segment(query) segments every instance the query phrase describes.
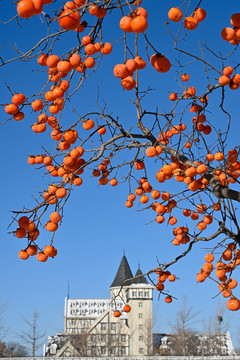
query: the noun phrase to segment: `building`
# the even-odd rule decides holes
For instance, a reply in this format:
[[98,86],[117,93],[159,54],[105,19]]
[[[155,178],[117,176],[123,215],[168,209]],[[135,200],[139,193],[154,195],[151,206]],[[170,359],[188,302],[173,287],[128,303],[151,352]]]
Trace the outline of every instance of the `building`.
[[231,356],[235,355],[229,331],[225,333],[196,333],[174,334],[153,334],[154,342],[154,354],[162,356],[202,356]]
[[[152,348],[153,344],[152,333],[152,312],[153,286],[149,284],[139,267],[134,278],[131,270],[125,255],[122,259],[116,275],[110,287],[110,299],[74,299],[66,298],[64,312],[64,333],[58,334],[49,338],[49,344],[44,346],[44,355],[57,357],[78,356],[141,356],[152,355]],[[126,303],[131,306],[131,311],[128,313],[123,312],[123,307]],[[113,315],[115,310],[121,310],[121,315],[118,319]]]
[[[133,275],[125,255],[122,259],[116,275],[110,287],[110,299],[72,299],[66,297],[64,311],[64,332],[48,338],[49,342],[44,348],[44,356],[53,357],[94,357],[135,356],[135,357],[156,355],[165,356],[234,356],[234,351],[229,333],[215,334],[188,333],[180,334],[152,334],[152,314],[153,286],[146,280],[139,267],[133,279]],[[122,311],[125,304],[131,305],[131,310],[128,314]],[[118,319],[113,315],[115,310],[121,310],[121,315]]]

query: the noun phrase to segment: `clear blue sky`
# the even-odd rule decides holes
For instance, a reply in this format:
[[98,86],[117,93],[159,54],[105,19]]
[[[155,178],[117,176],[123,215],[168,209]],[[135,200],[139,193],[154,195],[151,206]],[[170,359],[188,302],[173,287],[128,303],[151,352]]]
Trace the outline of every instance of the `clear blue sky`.
[[[32,133],[31,126],[37,116],[30,112],[22,122],[11,121],[0,127],[1,139],[1,223],[0,232],[2,256],[1,261],[1,287],[0,298],[8,305],[4,314],[4,320],[9,330],[6,341],[16,339],[15,333],[25,328],[21,316],[30,318],[34,310],[40,313],[40,320],[48,335],[63,331],[64,322],[63,317],[64,299],[67,294],[67,284],[70,283],[70,298],[109,297],[109,287],[115,275],[121,260],[124,248],[132,271],[136,272],[139,261],[143,273],[157,265],[156,257],[163,261],[173,258],[181,251],[170,244],[172,237],[170,228],[153,222],[153,212],[136,212],[136,208],[128,209],[124,206],[128,193],[128,184],[119,185],[116,189],[109,186],[98,187],[96,179],[92,178],[89,170],[83,178],[84,184],[75,193],[66,205],[63,222],[56,235],[55,245],[58,249],[58,256],[44,263],[37,262],[34,257],[25,262],[18,259],[18,251],[26,246],[24,239],[17,239],[7,232],[15,230],[15,227],[7,228],[12,219],[11,210],[21,210],[23,206],[30,207],[34,204],[33,196],[49,182],[41,171],[27,164],[27,155],[42,153],[41,146],[52,149],[53,145],[49,138],[49,132],[42,134]],[[134,95],[123,91],[118,80],[113,77],[112,70],[114,65],[123,61],[123,44],[116,43],[111,54],[100,67],[98,76],[90,78],[79,95],[74,96],[73,101],[78,102],[82,114],[96,109],[96,100],[99,86],[100,102],[106,101],[110,111],[119,116],[123,124],[128,128],[136,118],[134,107],[126,100]],[[201,318],[207,318],[214,313],[218,299],[211,300],[217,293],[217,289],[209,282],[202,284],[196,284],[195,276],[202,265],[205,251],[199,244],[189,256],[171,270],[181,279],[167,288],[177,299],[186,294],[194,308],[201,311]],[[233,48],[221,39],[220,34],[223,27],[228,26],[231,14],[239,11],[239,1],[233,0],[226,5],[225,1],[215,2],[202,1],[202,7],[207,10],[207,19],[181,44],[186,49],[199,53],[197,42],[206,40],[211,49],[219,50],[227,55]],[[38,71],[39,67],[35,61],[32,63],[16,62],[0,67],[1,85],[1,105],[10,102],[11,96],[4,82],[17,92],[22,92],[28,96],[41,90],[46,75]],[[15,20],[7,25],[0,24],[0,29],[2,36],[0,53],[4,60],[14,57],[13,47],[15,42],[19,50],[26,51],[44,36],[45,29],[38,16],[31,19],[20,21],[21,27],[17,26]],[[146,33],[157,49],[171,59],[172,65],[180,55],[172,50],[173,43],[163,24],[167,19],[167,13],[170,7],[180,5],[180,1],[143,0],[143,4],[149,13],[149,27]],[[144,104],[149,109],[155,109],[157,105],[161,112],[170,110],[172,105],[168,99],[168,91],[180,91],[177,72],[178,68],[173,66],[168,74],[156,73],[148,62],[145,74],[141,75],[142,87],[149,84],[153,90],[147,97]],[[170,305],[165,304],[163,300],[157,301],[157,293],[155,293],[154,305],[157,330],[162,332],[169,331],[168,321],[172,319],[178,308],[179,302],[175,301]],[[233,123],[230,147],[239,143],[238,130],[239,111],[236,105],[239,97],[239,91],[233,92],[227,91],[226,106],[233,113]],[[110,15],[105,28],[104,41],[112,42],[120,38],[122,34],[118,27],[119,15],[113,20]],[[206,79],[202,75],[202,70],[192,63],[188,70],[193,83],[202,93],[206,88]],[[210,115],[218,127],[226,127],[226,119],[217,109],[220,100],[213,96]],[[2,22],[16,15],[16,6],[4,0],[0,2]],[[58,51],[75,46],[78,38],[70,31],[56,46]],[[230,331],[236,345],[239,317],[239,312],[233,318]],[[45,245],[50,241],[50,235],[42,230],[40,241]],[[70,125],[72,116],[70,109],[63,118]],[[0,116],[1,122],[8,120],[3,107]],[[141,56],[146,59],[145,46],[140,47]],[[178,25],[170,24],[169,28],[175,33]],[[57,0],[55,4],[58,9],[62,6],[62,2]],[[214,63],[220,70],[222,65],[219,60]],[[174,182],[170,181],[168,186],[174,191]],[[154,164],[149,164],[150,171],[155,169]],[[210,55],[210,61],[216,61]]]

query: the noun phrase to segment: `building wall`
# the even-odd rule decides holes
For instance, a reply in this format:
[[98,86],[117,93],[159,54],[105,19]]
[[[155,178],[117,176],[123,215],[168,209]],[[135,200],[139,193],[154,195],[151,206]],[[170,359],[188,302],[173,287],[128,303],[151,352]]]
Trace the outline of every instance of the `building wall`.
[[[152,354],[152,305],[153,287],[149,284],[132,284],[122,288],[120,295],[127,304],[131,306],[131,311],[127,315],[127,323],[129,327],[130,335],[130,356],[141,356],[148,355]],[[110,288],[112,298],[118,294],[119,294],[120,287]]]
[[134,286],[134,284],[127,290],[128,296],[128,303],[131,307],[131,311],[129,314],[128,325],[129,323],[131,342],[131,350],[130,355],[135,356],[152,355],[152,291],[152,287],[149,285],[142,285]]

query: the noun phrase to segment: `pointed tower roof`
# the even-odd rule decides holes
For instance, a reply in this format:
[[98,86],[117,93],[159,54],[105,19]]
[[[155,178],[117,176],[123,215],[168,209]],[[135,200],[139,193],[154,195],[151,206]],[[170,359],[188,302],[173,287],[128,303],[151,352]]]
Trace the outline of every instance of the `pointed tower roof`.
[[[125,255],[123,255],[121,262],[114,280],[110,287],[110,288],[113,287],[121,286],[124,281],[133,277],[133,275],[127,260]],[[129,285],[134,281],[130,281],[126,283],[125,284],[125,285]]]
[[[133,283],[142,284],[149,284],[149,283],[145,277],[144,277],[142,272],[140,268],[141,267],[139,267],[135,275],[135,277],[138,276],[140,277],[135,278],[133,281]],[[141,275],[143,276],[140,276]]]

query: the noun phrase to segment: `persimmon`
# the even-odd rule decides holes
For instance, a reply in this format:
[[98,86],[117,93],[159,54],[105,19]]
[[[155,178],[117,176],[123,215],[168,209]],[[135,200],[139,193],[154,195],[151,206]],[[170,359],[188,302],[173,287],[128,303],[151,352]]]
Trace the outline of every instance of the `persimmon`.
[[58,20],[60,27],[66,30],[73,30],[79,25],[81,18],[81,17],[78,11],[74,11],[70,9],[66,9],[68,10],[64,10],[60,15]]
[[50,245],[46,245],[48,246],[45,246],[44,250],[44,254],[49,257],[53,257],[56,256],[57,252],[56,254],[56,249],[52,246]]
[[[74,55],[73,53],[69,59],[69,63],[70,62],[72,68],[75,69],[81,64],[81,61],[82,59],[80,55],[76,53],[74,53]],[[63,91],[65,90],[62,87],[62,83],[60,86]],[[69,84],[68,82],[68,86],[69,88]]]
[[131,76],[126,76],[128,77],[124,77],[121,81],[121,84],[124,89],[129,91],[133,89],[134,89],[134,88],[136,84],[136,83],[133,77]]
[[131,307],[130,306],[126,304],[125,306],[124,304],[123,311],[127,313],[131,311]]
[[37,260],[41,262],[46,262],[48,260],[48,256],[42,252],[39,252],[37,255]]
[[210,162],[214,160],[214,155],[212,154],[207,154],[206,156],[206,160]]
[[236,311],[240,309],[240,301],[237,299],[233,297],[231,297],[227,302],[226,306],[227,306],[228,309],[232,311]]
[[25,229],[26,228],[18,228],[15,233],[15,236],[18,238],[24,238],[25,237],[27,233]]
[[100,7],[98,5],[94,4],[93,4],[89,6],[89,13],[94,16],[98,16],[97,15],[100,10]]
[[25,115],[23,112],[19,112],[17,113],[13,116],[14,120],[18,121],[22,121],[20,120],[24,119]]
[[157,155],[157,151],[155,147],[151,146],[153,147],[148,147],[146,150],[146,155],[149,157],[155,157]]
[[50,221],[46,223],[45,228],[47,230],[51,232],[55,232],[58,228],[58,224],[56,223],[52,223],[54,222]]
[[25,250],[20,250],[18,254],[19,258],[23,260],[27,260],[29,257],[29,255],[27,251]]
[[66,189],[64,188],[59,188],[57,189],[55,195],[56,193],[57,198],[62,198],[66,197],[67,193]]
[[112,51],[112,44],[108,42],[107,42],[103,44],[101,48],[101,50],[100,50],[103,55],[109,55]]
[[114,178],[109,181],[109,182],[111,186],[117,186],[118,182],[117,179]]
[[18,2],[17,7],[17,12],[20,17],[25,18],[29,18],[34,15],[35,11],[35,9],[34,4],[32,0],[22,0]]
[[197,282],[204,282],[206,279],[206,275],[203,273],[198,273],[196,277]]
[[18,107],[16,104],[9,104],[5,106],[5,112],[9,115],[15,115],[19,112],[19,108]]
[[84,63],[87,68],[93,68],[95,65],[95,59],[89,56],[90,57],[85,58],[85,59]]
[[188,18],[187,16],[184,20],[184,25],[187,30],[195,30],[197,28],[198,24],[198,19],[196,17],[190,16]]
[[124,78],[127,76],[128,76],[128,70],[126,65],[124,64],[119,64],[115,65],[113,70],[114,74],[115,77],[123,79]]
[[170,296],[166,296],[165,299],[166,304],[167,303],[171,303],[172,301],[172,297]]
[[84,126],[82,127],[86,130],[89,130],[93,128],[94,126],[95,125],[93,120],[92,119],[88,119],[84,121],[82,126]]
[[115,318],[116,317],[120,317],[121,316],[121,312],[117,310],[113,312],[115,313],[113,314]]
[[123,16],[120,21],[119,25],[122,30],[129,33],[133,32],[132,27],[131,29],[131,25],[132,19],[131,18],[127,16]]
[[158,283],[155,288],[157,291],[163,291],[165,287],[163,283]]
[[100,177],[98,181],[100,185],[106,185],[108,182],[108,178],[103,176],[101,178]]
[[139,56],[137,56],[133,59],[136,61],[137,65],[137,69],[140,70],[145,68],[147,63],[146,62],[146,61],[142,59],[142,57],[138,55]]
[[189,209],[184,209],[183,211],[183,215],[187,217],[189,217],[191,214],[191,210]]
[[48,56],[46,54],[42,53],[43,54],[39,55],[37,61],[39,65],[43,66],[47,66],[47,60]]
[[29,255],[29,256],[33,256],[37,254],[38,249],[36,245],[30,245],[26,248],[28,249],[26,250]]
[[18,106],[18,105],[22,105],[25,101],[25,95],[21,93],[19,93],[12,96],[12,103]]
[[171,225],[175,225],[177,222],[177,218],[172,216],[171,216],[168,221],[169,224]]
[[168,12],[168,16],[170,20],[174,22],[178,22],[182,19],[183,15],[182,11],[178,8],[176,7],[171,8]]
[[164,73],[169,71],[171,67],[171,63],[170,62],[164,55],[158,54],[153,54],[150,59],[150,62],[153,67],[159,72]]
[[130,26],[133,32],[137,33],[141,33],[145,31],[147,29],[148,25],[148,23],[146,17],[142,15],[138,15],[131,21]]
[[37,100],[33,101],[31,105],[33,109],[33,110],[38,111],[39,111],[43,108],[43,104],[41,100]]
[[135,169],[137,170],[141,170],[145,168],[145,165],[143,161],[136,161],[134,164]]
[[227,283],[227,285],[229,289],[233,289],[237,287],[238,283],[237,280],[233,279],[230,279]]
[[26,229],[29,223],[29,218],[27,216],[23,216],[19,218],[18,223],[19,227],[25,229]]
[[127,200],[125,204],[125,206],[129,208],[133,206],[133,202],[131,200]]
[[142,0],[137,0],[135,1],[134,1],[133,5],[136,6],[138,6],[142,4]]
[[196,18],[198,22],[202,22],[206,17],[207,14],[205,10],[201,8],[197,8],[194,13],[194,17]]
[[190,77],[189,74],[185,74],[187,73],[181,75],[181,79],[184,83],[185,82],[189,81]]
[[176,101],[178,97],[179,96],[175,93],[173,92],[169,95],[169,99],[172,101]]
[[234,39],[234,29],[229,27],[225,27],[221,32],[221,36],[224,40],[229,41]]
[[222,256],[223,260],[228,261],[230,261],[232,258],[232,251],[230,249],[226,249],[223,253]]
[[171,274],[168,276],[168,280],[171,282],[174,282],[176,278],[175,275]]

